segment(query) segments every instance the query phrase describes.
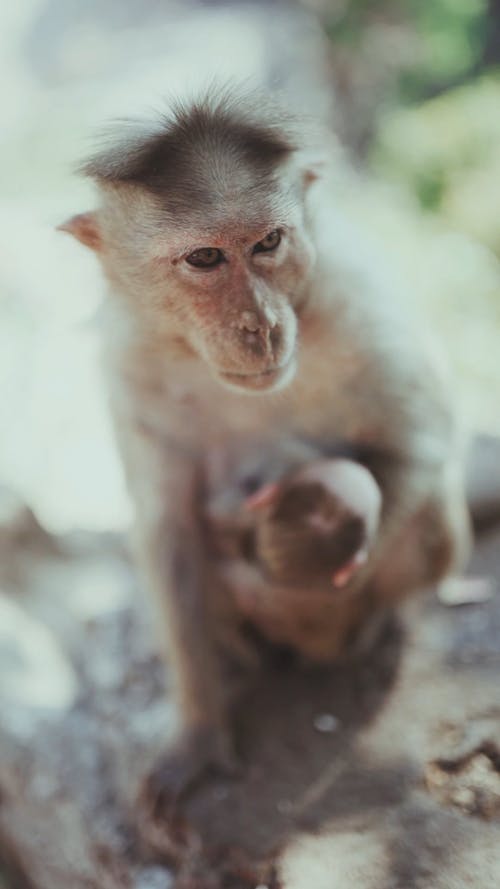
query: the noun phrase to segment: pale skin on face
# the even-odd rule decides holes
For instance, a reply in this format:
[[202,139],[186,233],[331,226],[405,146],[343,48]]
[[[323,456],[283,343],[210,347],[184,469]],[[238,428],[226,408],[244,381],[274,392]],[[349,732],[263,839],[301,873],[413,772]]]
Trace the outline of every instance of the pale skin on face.
[[[232,735],[220,670],[218,641],[238,636],[238,588],[230,588],[231,563],[224,565],[225,589],[209,564],[202,512],[207,466],[215,453],[220,461],[222,486],[225,460],[237,461],[245,441],[284,443],[299,437],[321,445],[341,443],[364,458],[382,494],[383,510],[368,558],[347,580],[335,609],[323,598],[314,617],[322,632],[305,640],[299,626],[305,599],[281,598],[272,619],[284,619],[293,643],[324,661],[340,655],[352,630],[365,618],[364,590],[380,608],[459,567],[467,548],[468,532],[454,424],[444,389],[415,332],[385,308],[394,300],[389,283],[385,290],[358,245],[346,255],[339,232],[321,230],[319,207],[331,198],[321,189],[311,189],[317,174],[290,158],[279,162],[263,196],[261,174],[255,178],[258,197],[251,190],[207,206],[204,223],[201,204],[190,224],[165,212],[165,198],[136,182],[98,178],[100,200],[98,210],[75,217],[61,226],[98,254],[110,291],[104,334],[106,370],[118,443],[137,514],[136,541],[139,562],[156,611],[160,641],[176,691],[181,731],[149,789],[162,785],[173,798],[187,788],[207,765],[231,766]],[[272,602],[263,588],[244,578],[250,601]],[[212,250],[222,257],[208,271],[187,261],[213,261]],[[255,621],[265,634],[266,618],[259,614]],[[269,238],[270,250],[255,249]],[[192,211],[186,198],[185,217]]]

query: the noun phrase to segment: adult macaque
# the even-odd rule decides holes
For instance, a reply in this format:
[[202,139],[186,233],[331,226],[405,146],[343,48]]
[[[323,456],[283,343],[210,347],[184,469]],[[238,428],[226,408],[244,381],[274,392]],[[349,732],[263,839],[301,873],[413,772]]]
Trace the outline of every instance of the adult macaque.
[[364,253],[356,233],[345,233],[328,187],[314,188],[318,173],[303,152],[299,127],[260,100],[224,94],[177,107],[149,134],[131,134],[89,161],[83,169],[99,185],[99,208],[70,220],[62,227],[96,251],[110,287],[104,349],[116,430],[137,515],[137,543],[146,583],[156,602],[159,630],[176,688],[181,723],[179,734],[156,777],[175,796],[207,767],[230,767],[233,747],[216,643],[219,615],[211,599],[214,587],[205,531],[204,504],[207,467],[216,455],[236,459],[245,441],[277,443],[305,439],[326,457],[345,454],[369,468],[381,491],[383,507],[376,537],[366,560],[341,588],[342,599],[365,615],[460,567],[467,548],[468,530],[454,422],[440,378],[418,341],[414,326],[401,319],[394,292]]

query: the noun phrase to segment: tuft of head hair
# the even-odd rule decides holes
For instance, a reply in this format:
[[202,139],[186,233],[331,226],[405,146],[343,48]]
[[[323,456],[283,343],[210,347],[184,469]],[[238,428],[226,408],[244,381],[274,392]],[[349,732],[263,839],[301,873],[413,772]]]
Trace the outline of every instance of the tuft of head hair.
[[79,171],[103,184],[133,183],[158,195],[168,197],[168,205],[174,212],[187,205],[208,204],[222,193],[244,187],[250,182],[264,189],[280,164],[298,149],[293,137],[294,120],[265,99],[253,94],[237,94],[228,90],[216,92],[212,90],[197,100],[174,103],[168,114],[163,114],[155,128],[146,133],[139,125],[121,126],[119,133],[101,150],[82,165]]

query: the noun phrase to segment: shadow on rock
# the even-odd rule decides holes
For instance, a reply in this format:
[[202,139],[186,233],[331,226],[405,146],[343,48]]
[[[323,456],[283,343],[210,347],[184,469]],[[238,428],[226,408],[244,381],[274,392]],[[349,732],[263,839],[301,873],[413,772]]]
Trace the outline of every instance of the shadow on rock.
[[[358,732],[370,723],[383,706],[397,676],[403,634],[399,623],[391,617],[371,652],[358,662],[322,669],[305,669],[285,659],[272,665],[240,703],[235,714],[235,721],[244,770],[240,780],[207,779],[190,798],[175,823],[156,823],[153,828],[155,852],[161,851],[163,834],[165,851],[174,849],[180,871],[178,887],[208,887],[211,867],[220,870],[216,886],[247,887],[265,880],[267,886],[274,884],[267,865],[297,830],[312,830],[333,819],[377,807],[382,799],[397,804],[405,793],[407,765],[396,763],[379,771],[363,766],[356,744]],[[147,843],[151,836],[146,825],[142,835]],[[203,882],[197,882],[194,874],[203,874]]]

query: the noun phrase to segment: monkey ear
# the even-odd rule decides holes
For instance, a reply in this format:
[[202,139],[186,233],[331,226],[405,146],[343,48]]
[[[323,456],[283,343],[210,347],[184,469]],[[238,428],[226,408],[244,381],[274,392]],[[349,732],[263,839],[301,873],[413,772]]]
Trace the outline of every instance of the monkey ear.
[[342,151],[336,138],[330,132],[323,132],[320,140],[316,139],[313,144],[305,147],[298,153],[297,158],[301,170],[303,187],[305,191],[312,184],[320,179],[328,178],[332,175],[332,171],[340,166],[342,155]]
[[97,221],[96,214],[92,212],[86,212],[72,217],[63,223],[57,226],[57,230],[69,233],[83,244],[96,252],[100,252],[102,248],[102,240]]
[[306,190],[316,181],[324,177],[328,164],[327,159],[322,155],[318,154],[304,157],[301,167],[302,182],[304,190]]
[[320,178],[322,174],[322,168],[318,165],[309,167],[303,171],[303,175],[302,179],[305,189]]

